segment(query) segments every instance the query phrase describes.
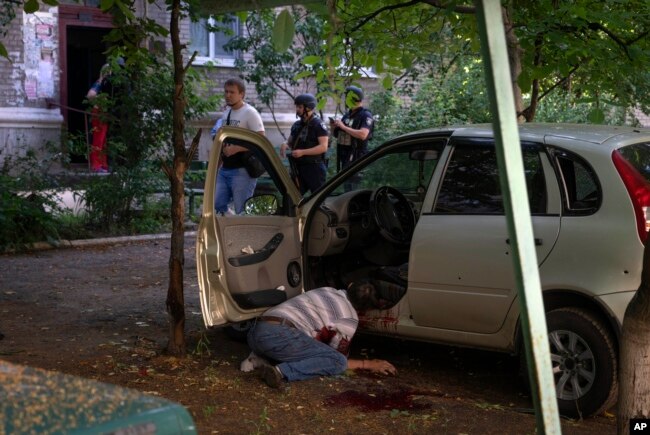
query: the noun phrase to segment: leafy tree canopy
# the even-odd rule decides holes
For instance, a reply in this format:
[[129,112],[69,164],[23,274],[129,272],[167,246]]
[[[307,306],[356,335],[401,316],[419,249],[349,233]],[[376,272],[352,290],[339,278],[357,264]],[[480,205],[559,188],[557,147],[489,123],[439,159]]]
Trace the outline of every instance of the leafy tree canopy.
[[[518,112],[529,120],[533,119],[539,102],[559,89],[568,90],[583,101],[628,107],[638,105],[646,112],[650,109],[650,82],[648,78],[650,68],[650,3],[644,0],[619,0],[603,2],[576,0],[570,2],[509,0],[503,3],[503,16],[509,47]],[[307,6],[310,10],[321,14],[330,23],[324,27],[328,51],[325,64],[329,71],[321,78],[337,84],[341,79],[352,81],[361,76],[366,67],[384,76],[383,87],[390,88],[397,79],[409,74],[416,76],[440,72],[429,68],[433,59],[444,59],[451,66],[456,57],[465,53],[478,55],[479,43],[474,4],[456,0],[444,1],[348,0],[335,2],[335,9],[326,10],[324,6]],[[601,110],[592,113],[592,121],[603,120]]]

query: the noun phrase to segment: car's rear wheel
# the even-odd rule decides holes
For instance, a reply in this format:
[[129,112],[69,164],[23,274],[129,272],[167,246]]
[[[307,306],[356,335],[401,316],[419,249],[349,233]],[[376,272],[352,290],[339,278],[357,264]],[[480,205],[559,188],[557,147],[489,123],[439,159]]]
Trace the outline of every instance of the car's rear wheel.
[[588,311],[577,308],[562,308],[546,313],[551,358],[560,415],[572,417],[584,417],[598,414],[606,410],[614,404],[618,390],[616,349],[612,335],[602,321]]

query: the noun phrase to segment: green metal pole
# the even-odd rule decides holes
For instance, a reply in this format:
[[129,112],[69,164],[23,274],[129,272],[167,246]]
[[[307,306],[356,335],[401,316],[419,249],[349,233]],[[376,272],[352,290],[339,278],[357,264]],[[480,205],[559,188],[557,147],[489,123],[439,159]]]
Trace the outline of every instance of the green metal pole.
[[493,125],[496,142],[496,151],[512,253],[516,283],[520,302],[522,326],[538,432],[545,434],[561,434],[554,381],[552,371],[547,329],[536,254],[520,144],[502,14],[501,2],[497,0],[476,0],[477,16],[493,120]]

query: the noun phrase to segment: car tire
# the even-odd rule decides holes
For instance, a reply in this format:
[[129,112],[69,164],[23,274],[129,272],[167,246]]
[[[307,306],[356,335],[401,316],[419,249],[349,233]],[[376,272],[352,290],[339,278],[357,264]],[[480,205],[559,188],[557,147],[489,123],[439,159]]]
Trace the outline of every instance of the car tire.
[[253,320],[248,320],[225,327],[225,331],[226,335],[231,339],[235,341],[242,342],[246,342],[248,332],[253,325]]
[[612,335],[603,322],[587,310],[576,308],[562,308],[551,311],[546,314],[552,365],[560,415],[575,418],[581,418],[599,414],[613,406],[617,397],[618,388],[616,347]]

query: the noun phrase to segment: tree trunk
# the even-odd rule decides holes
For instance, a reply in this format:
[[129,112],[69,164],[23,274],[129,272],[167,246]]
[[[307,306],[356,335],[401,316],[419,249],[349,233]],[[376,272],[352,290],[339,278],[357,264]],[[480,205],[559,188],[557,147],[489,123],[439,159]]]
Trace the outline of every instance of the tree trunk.
[[642,277],[640,286],[625,312],[620,350],[618,406],[617,419],[617,434],[622,435],[629,433],[630,418],[650,418],[650,239],[647,240],[644,251]]
[[184,137],[184,111],[186,103],[184,93],[184,83],[185,71],[183,67],[182,49],[180,41],[180,35],[179,22],[181,14],[181,5],[180,0],[173,0],[171,5],[170,34],[173,52],[174,70],[173,122],[172,139],[174,151],[173,169],[166,168],[166,172],[170,181],[172,232],[169,265],[170,276],[166,302],[170,325],[170,332],[167,350],[172,355],[185,355],[186,349],[184,333],[185,319],[184,292],[183,283],[184,253],[184,219],[185,215],[184,194],[184,182],[183,178],[187,167],[187,158]]
[[511,20],[508,12],[506,8],[502,6],[502,11],[503,21],[510,67],[512,89],[515,102],[515,109],[517,114],[518,122],[524,122],[525,120],[523,115],[524,107],[522,92],[518,84],[518,79],[522,69],[521,59],[522,49],[514,31],[514,26]]
[[[184,217],[185,213],[184,200],[184,184],[182,175],[178,177],[177,171],[172,170],[171,193],[172,200],[171,211],[172,225],[171,248],[169,263],[169,283],[166,304],[169,317],[170,334],[167,349],[168,353],[175,355],[184,355],[186,350],[184,337],[185,315],[183,279],[184,275]],[[175,170],[177,166],[175,156],[174,163]]]

